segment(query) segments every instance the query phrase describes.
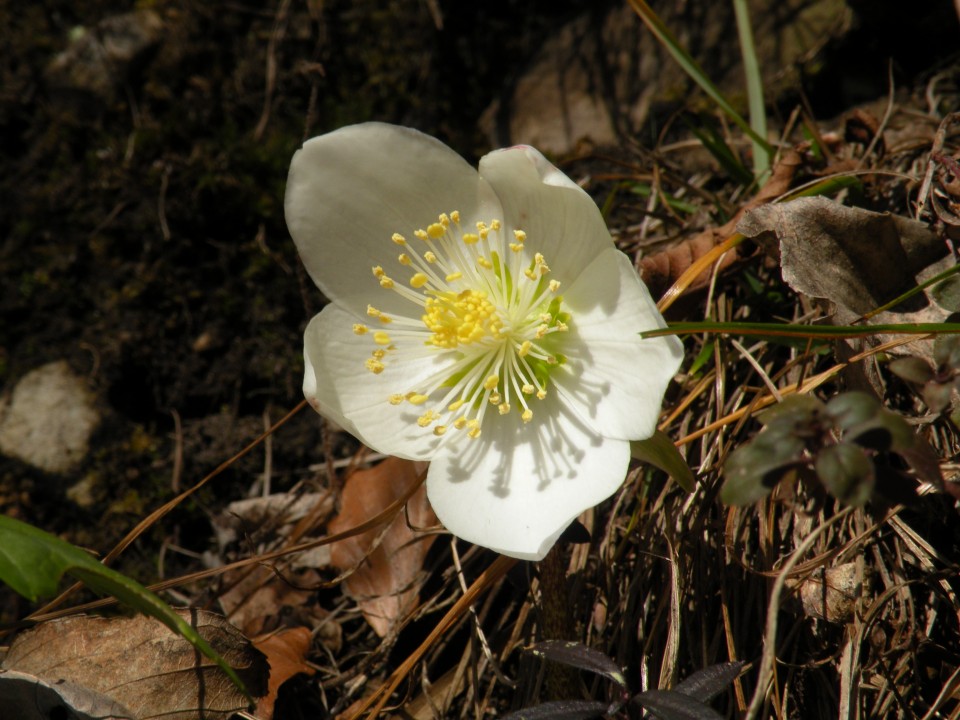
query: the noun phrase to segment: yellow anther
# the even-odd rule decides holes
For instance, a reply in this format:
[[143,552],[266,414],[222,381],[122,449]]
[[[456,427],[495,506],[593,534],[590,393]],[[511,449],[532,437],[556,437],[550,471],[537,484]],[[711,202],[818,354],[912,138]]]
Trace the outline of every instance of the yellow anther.
[[536,388],[532,384],[526,383],[521,388],[522,393],[529,395],[533,394]]
[[401,253],[398,257],[398,262],[404,266],[408,266],[412,264],[411,258],[405,253]]
[[522,230],[514,230],[513,233],[515,238],[518,243],[523,243],[526,239],[526,233]]
[[433,421],[437,419],[437,415],[433,410],[429,410],[418,418],[417,422],[420,427],[424,428],[430,425]]
[[446,275],[445,279],[448,283],[462,278],[462,272],[456,271]]
[[497,219],[493,219],[490,224],[490,228],[495,231],[499,231],[501,228],[501,221]]
[[522,413],[521,417],[524,423],[529,423],[533,416],[532,410],[528,408]]
[[486,390],[494,390],[497,386],[499,382],[499,375],[490,375],[485,379],[483,386]]
[[546,397],[546,393],[547,394],[545,389],[541,389],[539,390],[538,390],[536,395],[538,399],[542,400]]
[[385,365],[379,360],[375,358],[370,358],[366,360],[365,365],[368,370],[374,374],[380,374],[385,369]]
[[383,324],[388,324],[392,322],[392,318],[383,313],[382,313],[378,316],[378,320]]
[[438,437],[443,435],[447,432],[447,427],[443,425],[439,425],[434,428],[433,433]]
[[377,318],[381,316],[382,313],[372,305],[368,305],[366,312],[368,316]]
[[492,269],[493,267],[492,263],[486,258],[482,256],[478,256],[476,261],[478,265],[486,269]]
[[498,405],[498,411],[500,415],[506,415],[510,410],[510,403],[504,402]]
[[485,222],[481,221],[477,221],[479,222],[476,222],[476,227],[479,233],[487,230],[487,226]]
[[453,426],[458,430],[463,429],[467,423],[467,419],[462,416],[457,418],[453,423]]
[[380,286],[386,289],[392,289],[395,284],[393,280],[389,276],[384,275],[383,277],[380,277],[379,282]]
[[495,405],[499,405],[502,399],[500,395],[496,390],[490,395],[489,400],[490,404]]
[[427,263],[434,264],[437,260],[436,255],[432,251],[428,251],[424,253],[424,259]]
[[459,224],[460,222],[460,212],[455,210],[450,213],[450,218],[455,224]]
[[518,356],[522,358],[523,357],[527,356],[532,348],[532,342],[528,340],[523,342],[517,352]]
[[400,246],[406,245],[406,239],[402,235],[398,233],[394,233],[391,238],[394,243]]
[[509,246],[510,250],[516,253],[522,252],[524,246],[520,243],[510,243]]
[[373,274],[377,279],[382,278],[385,274],[384,270],[383,270],[382,266],[373,266],[371,269]]
[[433,239],[437,239],[443,236],[446,232],[446,228],[442,224],[438,223],[431,223],[427,228],[427,235]]
[[546,324],[542,324],[538,326],[535,335],[536,339],[542,339],[549,330],[549,326]]
[[557,331],[562,332],[567,332],[569,328],[568,328],[567,324],[562,322],[558,321],[555,327]]
[[353,324],[353,330],[354,334],[359,335],[363,335],[367,333],[369,329],[366,325],[358,323]]
[[469,245],[474,244],[478,242],[480,238],[478,234],[472,233],[467,233],[462,236],[462,240],[465,244]]
[[554,279],[549,282],[548,286],[551,292],[555,292],[559,289],[561,282]]
[[374,350],[371,354],[374,359],[381,360],[385,357],[387,351],[381,348]]
[[374,333],[373,339],[375,343],[382,346],[387,346],[392,342],[391,339],[387,333],[382,331],[378,331]]
[[417,393],[408,393],[406,396],[406,400],[414,405],[422,405],[428,400],[428,396],[423,394]]
[[419,229],[414,232],[415,237],[419,239],[424,241],[428,240],[427,232],[422,229]]
[[441,213],[439,216],[439,223],[445,227],[443,228],[448,228],[450,223],[450,217],[445,213]]
[[467,422],[467,426],[469,429],[467,434],[471,438],[475,439],[480,436],[481,432],[479,421],[476,419],[472,419]]
[[447,408],[449,412],[455,412],[461,408],[465,404],[464,400],[460,399],[449,404]]
[[389,401],[391,405],[400,405],[404,400],[404,396],[401,394],[393,394],[389,396]]
[[410,281],[410,285],[414,288],[418,289],[422,287],[428,283],[428,277],[423,273],[417,273],[411,277]]

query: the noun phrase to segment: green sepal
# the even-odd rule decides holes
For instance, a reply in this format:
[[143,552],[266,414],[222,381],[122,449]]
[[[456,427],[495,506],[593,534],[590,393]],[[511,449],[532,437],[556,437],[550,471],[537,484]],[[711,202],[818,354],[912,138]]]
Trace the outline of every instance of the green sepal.
[[637,441],[631,441],[630,445],[632,458],[651,464],[664,471],[686,492],[692,492],[695,487],[695,475],[668,435],[658,429],[649,439]]

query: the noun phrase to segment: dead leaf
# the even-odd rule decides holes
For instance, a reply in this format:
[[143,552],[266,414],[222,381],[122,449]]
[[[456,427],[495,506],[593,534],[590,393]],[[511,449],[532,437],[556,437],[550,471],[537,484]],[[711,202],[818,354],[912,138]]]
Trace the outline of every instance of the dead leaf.
[[[420,487],[407,503],[407,514],[400,513],[387,528],[378,528],[331,545],[331,563],[342,571],[357,568],[343,583],[344,591],[357,601],[366,619],[381,638],[388,633],[396,620],[415,607],[418,594],[417,580],[421,573],[423,560],[435,536],[416,533],[407,526],[407,516],[414,527],[430,527],[438,522],[426,498],[425,487]],[[425,465],[397,458],[388,458],[372,468],[355,472],[346,481],[343,490],[340,514],[329,523],[329,532],[334,533],[346,531],[374,517],[405,493],[418,479]]]
[[274,707],[279,689],[287,680],[299,674],[314,675],[314,669],[305,662],[311,643],[311,633],[307,628],[299,627],[284,630],[253,640],[254,646],[266,656],[270,671],[268,691],[264,697],[258,700],[256,713],[259,720],[272,720]]
[[13,713],[16,720],[47,720],[58,717],[68,717],[72,720],[128,720],[134,716],[129,710],[101,694],[68,682],[59,681],[51,683],[33,675],[10,670],[0,670],[0,706],[8,713]]
[[[784,281],[795,290],[811,297],[826,299],[856,316],[863,315],[892,300],[915,286],[915,275],[946,252],[946,246],[922,223],[886,213],[876,213],[843,205],[825,198],[814,197],[767,205],[752,210],[745,215],[736,228],[745,236],[757,240],[773,255],[779,258]],[[919,309],[925,302],[919,297],[912,307],[897,308],[902,311]]]
[[[101,618],[89,616],[75,616],[43,623],[17,636],[2,663],[3,669],[29,674],[59,688],[64,683],[96,694],[123,707],[136,719],[195,720],[201,714],[207,718],[225,717],[247,706],[246,700],[218,667],[202,656],[185,640],[154,619],[140,615],[130,618]],[[263,655],[233,627],[218,615],[200,610],[178,611],[234,668],[254,698],[266,694],[269,669]]]

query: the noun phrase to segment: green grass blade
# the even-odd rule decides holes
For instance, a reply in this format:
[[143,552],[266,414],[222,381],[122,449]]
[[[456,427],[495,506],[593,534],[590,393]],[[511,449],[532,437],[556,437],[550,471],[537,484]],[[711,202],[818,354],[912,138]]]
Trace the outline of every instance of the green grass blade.
[[901,323],[846,326],[827,326],[777,323],[723,322],[701,321],[703,322],[680,322],[670,323],[669,327],[640,333],[643,339],[671,335],[685,335],[707,333],[749,336],[784,337],[815,339],[819,338],[834,339],[861,337],[882,333],[912,335],[941,334],[960,334],[960,323]]
[[94,591],[115,597],[121,602],[156,619],[183,637],[208,658],[219,666],[252,703],[250,696],[241,680],[225,660],[200,636],[198,632],[159,597],[133,580],[105,566],[83,550],[37,528],[9,517],[0,515],[0,580],[19,594],[32,601],[54,594],[63,575],[68,574],[83,582]]
[[661,431],[657,430],[652,437],[641,441],[634,441],[630,443],[632,457],[646,463],[651,464],[667,473],[686,492],[692,492],[695,488],[695,475],[671,439]]
[[762,137],[755,132],[748,122],[741,117],[707,76],[697,62],[687,52],[644,0],[627,0],[648,28],[682,68],[701,88],[751,139],[762,147],[771,156],[774,148]]
[[[756,134],[762,138],[766,138],[767,134],[766,112],[762,79],[755,47],[747,0],[733,0],[735,14],[744,68],[749,107],[750,125]],[[770,146],[761,144],[753,139],[753,163],[754,173],[758,178],[763,176],[769,171],[771,158]]]

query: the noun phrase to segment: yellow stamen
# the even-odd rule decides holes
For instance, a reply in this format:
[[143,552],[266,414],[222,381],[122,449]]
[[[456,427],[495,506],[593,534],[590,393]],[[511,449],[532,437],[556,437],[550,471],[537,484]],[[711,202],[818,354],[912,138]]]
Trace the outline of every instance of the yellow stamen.
[[354,334],[359,335],[363,335],[367,333],[369,329],[366,325],[358,323],[353,325],[353,330]]
[[412,264],[411,258],[405,253],[401,253],[398,257],[398,262],[404,266],[408,266]]
[[498,411],[500,415],[506,415],[510,410],[510,403],[504,402],[498,405]]
[[385,275],[379,279],[379,283],[383,288],[388,289],[392,289],[395,284],[393,280]]
[[443,425],[439,425],[435,427],[433,431],[436,436],[442,436],[447,432],[447,427]]
[[406,239],[402,235],[398,233],[394,233],[391,238],[394,243],[400,246],[406,245]]
[[532,347],[532,342],[528,340],[523,342],[517,352],[518,356],[522,358],[528,355]]
[[446,275],[445,279],[448,283],[462,278],[462,272],[457,271]]
[[386,332],[379,331],[374,333],[374,342],[379,345],[385,346],[390,344],[392,342],[389,336]]
[[410,285],[414,288],[418,289],[422,287],[428,283],[428,277],[423,273],[415,273],[410,280]]
[[522,413],[521,417],[524,423],[529,423],[533,416],[532,410],[528,408]]
[[436,262],[437,258],[435,254],[431,251],[424,252],[424,258],[426,262],[432,264]]
[[428,400],[428,396],[423,394],[415,393],[409,393],[406,397],[407,401],[414,405],[422,405]]
[[469,245],[477,243],[480,239],[478,234],[473,233],[467,233],[462,236],[462,240],[465,244]]
[[400,405],[404,400],[404,396],[400,394],[394,394],[389,397],[389,401],[391,405]]
[[446,231],[445,227],[439,223],[433,223],[427,227],[427,231],[428,236],[434,239],[438,239],[444,235]]
[[499,375],[491,375],[486,378],[483,385],[486,390],[492,390],[496,388],[499,382]]
[[523,243],[526,239],[526,233],[522,230],[514,230],[513,233],[515,238],[518,243]]
[[366,360],[365,365],[368,370],[374,374],[380,374],[385,369],[385,365],[380,361],[374,358],[370,358]]

